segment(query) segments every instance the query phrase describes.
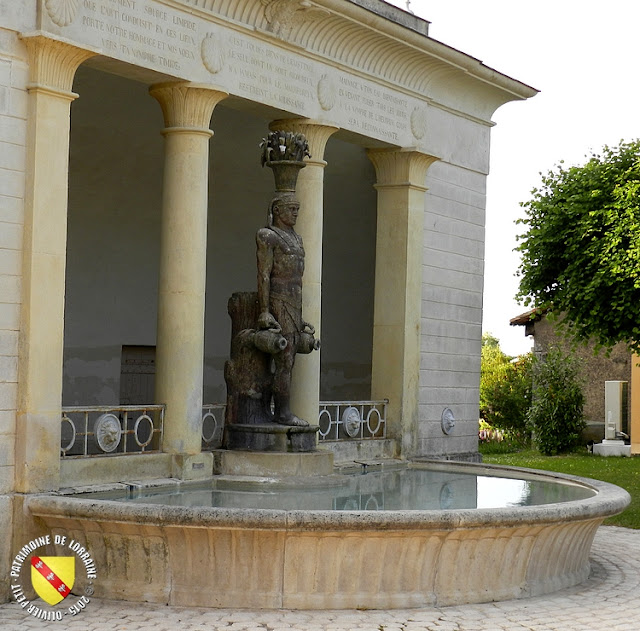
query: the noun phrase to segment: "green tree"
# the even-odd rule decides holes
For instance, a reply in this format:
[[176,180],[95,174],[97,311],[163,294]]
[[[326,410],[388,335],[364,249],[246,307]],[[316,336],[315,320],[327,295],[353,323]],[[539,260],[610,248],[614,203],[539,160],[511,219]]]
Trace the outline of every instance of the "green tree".
[[515,359],[507,355],[500,349],[498,340],[489,334],[483,334],[481,356],[480,405],[480,416],[492,426],[502,430],[516,432],[526,443],[529,434],[526,422],[528,410],[531,404],[532,381],[531,376],[531,354],[525,355]]
[[481,360],[480,393],[480,417],[488,421],[488,416],[490,415],[492,399],[492,392],[498,382],[503,378],[506,373],[510,358],[500,349],[499,340],[487,332],[482,334]]
[[518,237],[522,262],[518,272],[520,283],[517,298],[527,304],[562,316],[558,323],[564,333],[575,341],[594,340],[598,346],[610,347],[619,342],[626,342],[634,351],[640,351],[640,141],[636,140],[613,148],[605,147],[600,154],[593,154],[585,165],[565,168],[562,163],[542,178],[542,187],[532,191],[532,199],[522,204],[527,216],[518,222],[526,227],[526,233]]
[[584,396],[578,368],[578,361],[574,356],[566,355],[557,348],[551,348],[544,358],[535,358],[533,368],[534,382],[532,403],[528,416],[528,422],[538,448],[543,455],[553,455],[567,451],[579,443],[585,425],[583,413]]

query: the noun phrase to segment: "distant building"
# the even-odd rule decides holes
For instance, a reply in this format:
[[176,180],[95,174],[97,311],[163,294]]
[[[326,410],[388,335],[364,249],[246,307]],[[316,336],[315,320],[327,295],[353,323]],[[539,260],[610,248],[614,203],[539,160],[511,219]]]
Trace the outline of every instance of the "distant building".
[[[585,403],[584,410],[585,418],[590,426],[589,435],[599,442],[604,436],[605,409],[604,386],[605,381],[625,381],[629,383],[629,403],[626,421],[623,423],[626,433],[631,433],[633,415],[638,416],[637,407],[630,404],[638,394],[638,386],[633,387],[637,372],[636,359],[624,344],[617,344],[609,353],[602,351],[596,354],[594,344],[588,344],[573,346],[561,335],[556,332],[552,322],[540,310],[532,309],[510,320],[511,326],[523,326],[525,335],[533,337],[533,352],[538,355],[543,355],[552,347],[557,347],[577,357],[580,361],[584,386]],[[637,440],[640,453],[640,437],[636,433]]]

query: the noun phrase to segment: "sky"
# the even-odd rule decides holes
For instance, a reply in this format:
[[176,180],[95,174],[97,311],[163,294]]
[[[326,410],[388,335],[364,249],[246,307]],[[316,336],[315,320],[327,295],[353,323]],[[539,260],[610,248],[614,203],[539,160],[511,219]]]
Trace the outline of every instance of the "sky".
[[[584,163],[592,151],[640,137],[640,49],[637,32],[640,21],[640,2],[635,0],[410,0],[410,11],[431,22],[429,36],[479,59],[486,65],[541,91],[533,99],[504,104],[492,117],[496,125],[491,132],[491,163],[487,189],[486,249],[483,330],[497,337],[506,353],[516,355],[530,351],[532,340],[524,336],[523,327],[510,327],[509,320],[529,309],[514,300],[518,285],[519,254],[513,251],[517,244],[516,235],[523,233],[525,227],[514,223],[523,214],[519,204],[531,198],[531,190],[541,183],[540,173],[546,173],[562,160],[568,165]],[[406,10],[406,1],[394,0],[389,3]]]

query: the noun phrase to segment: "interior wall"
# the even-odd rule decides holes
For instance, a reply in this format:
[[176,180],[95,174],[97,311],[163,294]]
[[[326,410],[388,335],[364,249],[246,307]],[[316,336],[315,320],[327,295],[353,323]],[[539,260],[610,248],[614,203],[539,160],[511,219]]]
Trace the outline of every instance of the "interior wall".
[[[81,66],[73,87],[81,97],[72,104],[71,130],[63,405],[111,405],[119,403],[122,346],[155,346],[163,160],[162,115],[158,103],[148,95],[147,85]],[[322,362],[321,393],[322,399],[369,398],[370,381],[375,242],[375,208],[374,171],[362,148],[331,138],[326,150],[323,282]],[[213,137],[210,143],[210,170],[204,383],[204,402],[213,403],[225,401],[223,368],[230,346],[230,320],[227,314],[227,299],[236,291],[256,290],[255,231],[266,223],[266,209],[274,190],[271,170],[261,168],[259,144],[268,131],[269,119],[231,109],[223,104],[217,105],[212,118]]]
[[371,391],[371,360],[372,346],[377,194],[374,188],[376,171],[361,147],[331,138],[325,152],[326,166],[324,200],[322,342],[321,372],[321,400],[369,399]]
[[63,405],[119,403],[120,352],[122,345],[155,345],[156,328],[157,277],[163,158],[162,112],[145,85],[81,67],[76,74],[74,89],[80,96],[72,105],[71,118],[67,255]]

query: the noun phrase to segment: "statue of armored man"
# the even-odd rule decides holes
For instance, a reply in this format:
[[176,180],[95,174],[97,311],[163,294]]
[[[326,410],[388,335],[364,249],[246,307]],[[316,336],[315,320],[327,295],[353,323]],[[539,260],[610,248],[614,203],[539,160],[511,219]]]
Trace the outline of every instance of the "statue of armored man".
[[257,253],[257,293],[235,293],[229,301],[229,312],[232,319],[232,334],[231,357],[225,366],[225,378],[227,385],[227,402],[226,425],[238,424],[253,425],[274,423],[294,427],[307,427],[309,422],[297,417],[290,409],[291,375],[297,353],[309,353],[319,348],[320,342],[314,336],[315,328],[302,319],[302,280],[304,269],[304,249],[302,239],[294,229],[301,205],[294,195],[299,170],[305,166],[304,157],[310,156],[305,135],[275,130],[262,143],[262,164],[271,168],[274,173],[276,192],[268,208],[268,218],[266,227],[259,229],[256,235]]

